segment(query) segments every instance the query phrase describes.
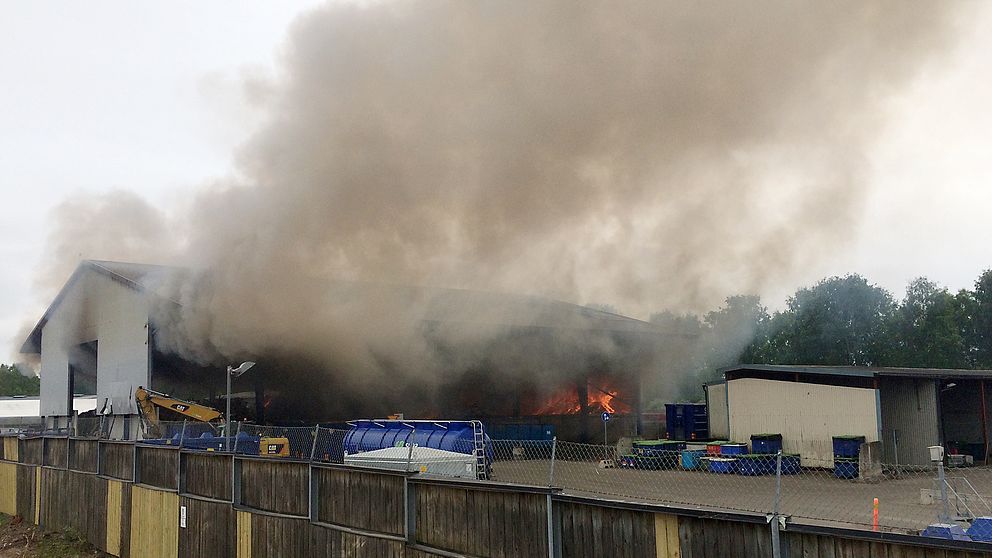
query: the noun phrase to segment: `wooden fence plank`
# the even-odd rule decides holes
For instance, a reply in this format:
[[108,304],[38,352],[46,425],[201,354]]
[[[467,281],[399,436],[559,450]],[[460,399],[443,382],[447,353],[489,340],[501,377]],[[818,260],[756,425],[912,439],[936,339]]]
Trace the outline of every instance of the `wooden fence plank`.
[[183,454],[184,466],[185,471],[184,488],[185,493],[228,501],[232,499],[232,479],[231,470],[233,458],[229,455],[206,452],[189,452]]
[[137,486],[133,486],[131,497],[131,527],[130,536],[132,555],[134,555],[134,545],[140,545],[142,558],[178,558],[178,516],[178,494]]
[[178,468],[179,450],[174,448],[137,445],[136,449],[138,473],[138,480],[140,484],[171,490],[178,490]]
[[194,558],[234,558],[236,554],[235,512],[231,504],[211,502],[185,497],[180,497],[179,505],[186,508],[186,527],[179,526],[179,556]]

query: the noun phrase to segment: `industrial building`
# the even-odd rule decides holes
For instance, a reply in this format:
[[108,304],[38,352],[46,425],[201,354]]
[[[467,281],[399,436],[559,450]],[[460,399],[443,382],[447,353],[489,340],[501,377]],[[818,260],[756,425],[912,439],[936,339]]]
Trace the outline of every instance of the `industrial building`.
[[738,441],[748,441],[753,434],[782,433],[784,451],[800,454],[804,466],[833,467],[831,437],[847,435],[864,436],[867,442],[882,441],[883,463],[926,467],[929,463],[928,446],[943,445],[950,451],[973,455],[976,462],[987,463],[989,454],[989,418],[987,384],[992,382],[992,371],[901,368],[775,365],[740,365],[722,370],[724,380],[704,385],[709,411],[711,436]]
[[[413,294],[426,302],[416,333],[426,336],[445,328],[466,332],[476,327],[486,335],[464,335],[473,343],[462,347],[438,336],[427,340],[444,359],[445,369],[430,382],[416,382],[417,371],[402,369],[404,359],[394,359],[394,369],[376,384],[369,380],[362,385],[337,379],[346,378],[290,347],[280,353],[268,348],[264,355],[243,355],[260,362],[251,373],[235,381],[235,414],[254,420],[305,423],[404,413],[409,417],[446,418],[480,418],[488,422],[525,422],[538,415],[537,422],[556,424],[564,438],[583,440],[602,433],[598,415],[608,406],[623,414],[611,426],[611,435],[636,432],[644,379],[664,377],[661,354],[673,355],[681,338],[645,321],[541,297],[450,289],[376,286],[375,299],[399,305]],[[73,394],[95,396],[97,414],[115,417],[109,424],[114,437],[131,437],[138,432],[134,392],[139,385],[222,408],[224,391],[224,362],[196,363],[172,352],[158,341],[163,322],[173,322],[179,298],[171,291],[188,279],[189,272],[180,268],[119,262],[82,261],[22,345],[22,353],[40,354],[41,397],[40,410],[49,427],[66,426],[73,414],[70,403]],[[351,304],[368,289],[339,284],[329,290],[330,305],[343,291]],[[609,351],[595,352],[593,348],[607,346]]]

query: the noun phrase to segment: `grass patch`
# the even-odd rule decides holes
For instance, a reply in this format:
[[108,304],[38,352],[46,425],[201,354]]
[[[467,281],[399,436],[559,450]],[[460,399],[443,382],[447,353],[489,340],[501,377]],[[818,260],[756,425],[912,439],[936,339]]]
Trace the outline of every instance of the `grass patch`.
[[87,542],[84,536],[74,529],[65,529],[60,531],[46,534],[39,542],[38,551],[39,558],[76,558],[84,556],[92,556],[97,554],[96,550],[91,544]]

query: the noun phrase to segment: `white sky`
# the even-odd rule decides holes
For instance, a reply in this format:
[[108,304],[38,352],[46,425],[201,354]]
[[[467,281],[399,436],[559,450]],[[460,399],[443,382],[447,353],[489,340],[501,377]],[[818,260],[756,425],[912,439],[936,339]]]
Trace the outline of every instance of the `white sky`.
[[[165,203],[229,170],[231,150],[250,132],[253,112],[237,101],[243,75],[274,73],[279,47],[294,16],[317,1],[243,2],[226,1],[194,2],[101,1],[71,2],[0,0],[0,255],[0,347],[6,348],[24,322],[37,320],[49,300],[38,300],[30,285],[47,234],[50,209],[72,193],[128,188],[155,202]],[[822,267],[809,270],[802,280],[809,284],[829,274],[860,273],[901,297],[907,281],[923,274],[955,290],[970,286],[983,269],[992,267],[992,142],[988,139],[992,124],[992,7],[990,3],[949,62],[930,69],[893,103],[890,129],[868,157],[872,163],[871,192],[854,242],[839,254],[828,255]],[[792,284],[762,295],[773,308],[800,285]]]

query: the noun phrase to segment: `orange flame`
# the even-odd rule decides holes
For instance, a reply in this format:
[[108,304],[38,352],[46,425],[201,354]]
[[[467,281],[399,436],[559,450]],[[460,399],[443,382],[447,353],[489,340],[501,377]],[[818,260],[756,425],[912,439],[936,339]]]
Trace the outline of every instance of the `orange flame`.
[[[540,415],[569,414],[579,414],[582,410],[576,388],[572,386],[566,386],[557,391],[540,405],[533,414]],[[617,399],[619,393],[615,390],[603,389],[590,385],[587,390],[587,412],[592,413],[608,412],[612,414],[617,413],[630,413],[630,406]]]

